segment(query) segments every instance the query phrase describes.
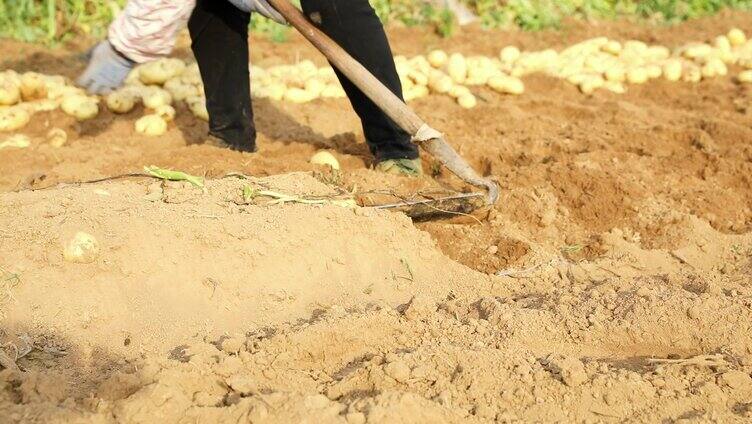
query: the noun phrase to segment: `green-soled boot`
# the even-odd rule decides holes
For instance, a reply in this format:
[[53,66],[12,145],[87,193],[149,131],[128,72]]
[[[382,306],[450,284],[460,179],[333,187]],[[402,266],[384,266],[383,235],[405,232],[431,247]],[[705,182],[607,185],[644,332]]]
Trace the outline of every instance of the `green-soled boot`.
[[389,159],[376,164],[375,169],[378,171],[389,174],[414,177],[418,177],[423,175],[423,171],[421,161],[420,159]]

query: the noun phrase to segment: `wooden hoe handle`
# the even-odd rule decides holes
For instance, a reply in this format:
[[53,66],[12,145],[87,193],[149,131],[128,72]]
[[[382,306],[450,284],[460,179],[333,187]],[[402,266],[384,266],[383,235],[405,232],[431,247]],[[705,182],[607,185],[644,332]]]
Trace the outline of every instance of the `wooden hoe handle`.
[[310,42],[339,70],[365,94],[385,113],[404,130],[413,136],[413,140],[465,182],[487,190],[486,203],[493,204],[498,200],[499,190],[495,183],[478,175],[466,161],[446,142],[441,134],[430,127],[411,109],[366,69],[330,38],[315,26],[293,5],[287,0],[267,0],[280,14]]

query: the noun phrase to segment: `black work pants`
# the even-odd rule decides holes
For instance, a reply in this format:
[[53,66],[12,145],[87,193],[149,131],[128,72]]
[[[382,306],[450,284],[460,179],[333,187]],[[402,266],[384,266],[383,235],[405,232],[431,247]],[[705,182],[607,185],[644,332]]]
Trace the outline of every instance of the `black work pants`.
[[[255,147],[256,131],[254,127],[251,104],[248,62],[249,58],[247,38],[250,15],[239,11],[226,0],[199,0],[188,24],[192,42],[192,48],[202,76],[210,120],[210,134],[220,138],[229,143],[247,149]],[[391,50],[381,23],[367,0],[301,0],[303,11],[318,26],[372,73],[394,93],[402,98],[402,89],[392,57]],[[417,147],[410,141],[410,136],[402,130],[356,87],[341,74],[336,72],[355,111],[361,119],[366,140],[371,151],[377,161],[401,158],[413,159],[418,157]]]

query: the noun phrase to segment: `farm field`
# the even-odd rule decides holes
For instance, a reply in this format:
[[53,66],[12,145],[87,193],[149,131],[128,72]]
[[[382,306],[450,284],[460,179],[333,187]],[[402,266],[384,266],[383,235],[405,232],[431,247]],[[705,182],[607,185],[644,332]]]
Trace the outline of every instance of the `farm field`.
[[[500,183],[502,199],[492,208],[440,220],[419,221],[368,206],[396,201],[435,187],[469,190],[425,155],[423,164],[430,176],[414,180],[374,172],[359,124],[346,99],[333,96],[298,103],[263,92],[253,101],[259,135],[257,154],[234,152],[203,144],[207,124],[194,116],[188,102],[174,102],[175,117],[157,137],[135,132],[136,121],[149,112],[140,103],[127,113],[113,114],[101,100],[97,116],[82,121],[58,109],[32,113],[26,126],[0,134],[0,141],[23,134],[29,145],[0,148],[0,415],[10,422],[573,422],[750,422],[752,412],[752,84],[738,81],[746,66],[738,61],[698,81],[653,79],[620,85],[624,91],[583,85],[586,80],[533,72],[518,75],[525,91],[514,94],[481,84],[467,86],[477,104],[467,107],[450,94],[415,95],[409,104],[479,171]],[[435,51],[496,58],[504,46],[515,45],[523,52],[557,50],[600,36],[622,43],[637,40],[673,51],[690,43],[711,43],[734,27],[752,36],[752,14],[736,11],[665,27],[627,22],[570,22],[561,30],[529,32],[465,28],[447,40],[417,28],[394,28],[388,33],[395,53],[409,59]],[[73,78],[85,67],[85,44],[53,49],[0,39],[0,72],[7,69]],[[252,64],[264,70],[308,60],[320,68],[327,64],[301,37],[292,36],[285,44],[252,38]],[[206,178],[204,187],[129,175],[152,165]],[[80,231],[96,237],[94,257],[73,263],[63,247]],[[340,173],[308,162],[321,149],[331,151],[341,165]],[[288,202],[249,201],[246,193],[266,190],[294,197]],[[174,56],[191,63],[188,41],[183,38]],[[52,144],[51,129],[65,132],[65,142]],[[360,206],[333,201],[353,198]],[[313,206],[300,200],[327,199]]]

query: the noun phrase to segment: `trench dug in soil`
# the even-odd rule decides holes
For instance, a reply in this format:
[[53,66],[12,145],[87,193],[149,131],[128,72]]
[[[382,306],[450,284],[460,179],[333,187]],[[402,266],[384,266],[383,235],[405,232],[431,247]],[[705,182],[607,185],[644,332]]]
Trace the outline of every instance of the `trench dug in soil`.
[[[383,190],[407,195],[430,184],[371,172],[359,125],[345,100],[321,100],[300,106],[259,100],[255,105],[261,152],[247,155],[201,145],[206,125],[181,116],[166,136],[154,140],[132,133],[139,111],[119,117],[106,113],[82,125],[57,112],[39,115],[25,132],[34,140],[55,125],[73,136],[61,150],[42,145],[0,153],[0,348],[20,368],[0,370],[0,422],[461,422],[567,421],[610,422],[749,421],[752,409],[752,90],[725,77],[692,84],[654,81],[619,95],[603,91],[587,97],[561,81],[532,75],[522,96],[511,98],[480,89],[478,108],[463,111],[451,99],[433,96],[412,103],[476,168],[500,182],[503,196],[496,207],[475,216],[414,223],[403,215],[370,209],[296,204],[270,205],[246,204],[240,194],[249,183],[296,195],[332,195],[354,190],[363,203],[384,198]],[[395,29],[390,34],[396,53],[415,54],[440,46],[449,51],[492,54],[509,42],[526,48],[559,47],[596,35],[674,45],[710,38],[735,25],[752,34],[750,14],[727,13],[680,26],[657,28],[624,23],[569,24],[564,32],[523,33],[468,30],[447,41],[415,30]],[[51,51],[2,41],[4,68],[74,75],[83,66],[76,49]],[[206,189],[139,178],[124,178],[92,184],[76,183],[140,170],[151,164],[209,177]],[[298,38],[280,46],[254,39],[254,61],[261,65],[317,55]],[[63,261],[62,244],[79,230],[93,234],[101,250],[93,264],[75,264]],[[343,165],[342,175],[325,175],[307,161],[318,148],[333,149]],[[438,182],[461,187],[425,157]],[[225,176],[232,171],[252,176],[251,181]]]

